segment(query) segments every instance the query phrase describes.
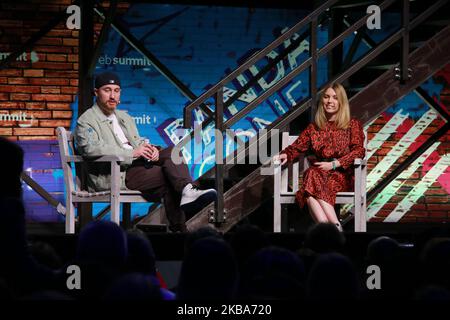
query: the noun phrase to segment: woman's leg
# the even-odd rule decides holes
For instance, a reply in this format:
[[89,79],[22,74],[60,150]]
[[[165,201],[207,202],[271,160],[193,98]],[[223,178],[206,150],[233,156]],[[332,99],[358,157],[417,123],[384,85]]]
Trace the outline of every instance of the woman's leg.
[[317,200],[325,214],[329,222],[334,224],[340,229],[342,228],[338,219],[335,211],[333,206],[324,200],[319,199]]
[[328,222],[328,219],[321,205],[319,204],[318,200],[311,196],[309,197],[308,197],[306,201],[311,215],[314,221],[318,223],[324,223]]

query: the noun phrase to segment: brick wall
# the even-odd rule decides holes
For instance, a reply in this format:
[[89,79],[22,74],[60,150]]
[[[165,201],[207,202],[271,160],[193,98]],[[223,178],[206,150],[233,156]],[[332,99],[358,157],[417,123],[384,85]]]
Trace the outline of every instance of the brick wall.
[[[73,112],[71,106],[75,100],[78,90],[78,41],[79,31],[67,29],[65,18],[58,25],[46,34],[30,49],[26,51],[19,61],[10,64],[7,68],[0,71],[0,136],[5,136],[11,140],[49,140],[56,139],[55,128],[59,126],[70,127]],[[15,1],[3,1],[0,5],[0,53],[3,58],[9,53],[13,52],[51,20],[58,13],[65,10],[74,1],[70,0],[47,0],[45,1],[29,1],[19,4]],[[97,16],[95,28],[97,36],[101,29],[101,24]],[[119,13],[125,10],[128,4],[124,3],[118,6]],[[9,118],[8,115],[22,115],[18,122],[16,117]],[[103,7],[108,8],[107,2]]]
[[[67,30],[64,20],[38,41],[34,47],[26,51],[22,61],[11,63],[6,69],[0,70],[0,115],[7,120],[7,115],[23,114],[21,118],[8,118],[14,121],[0,121],[0,135],[5,136],[12,140],[39,140],[56,139],[55,128],[59,126],[70,127],[72,112],[70,105],[74,100],[78,89],[78,31]],[[11,2],[0,4],[0,28],[2,32],[0,39],[0,53],[12,53],[25,41],[47,23],[55,15],[71,4],[70,0],[49,1],[51,0],[25,4],[18,4]]]
[[[384,222],[395,210],[399,210],[399,204],[415,194],[420,195],[409,208],[401,218],[399,222],[438,222],[450,220],[450,168],[444,166],[443,171],[425,190],[417,187],[420,183],[425,181],[424,176],[444,157],[450,155],[450,132],[449,132],[438,140],[439,144],[433,152],[426,152],[428,158],[406,179],[397,179],[397,182],[401,182],[401,187],[395,192],[370,221],[375,222]],[[407,96],[399,101],[396,106],[379,116],[368,129],[368,139],[371,140],[385,125],[393,114],[400,109],[407,110],[411,114],[368,160],[368,170],[371,171],[383,160],[406,133],[411,130],[421,115],[413,113],[430,109],[422,101],[422,105],[418,104],[414,91]],[[421,86],[450,114],[450,63]],[[391,167],[387,170],[386,175],[390,173],[435,132],[444,125],[445,121],[439,114],[426,128],[420,135],[405,151]]]

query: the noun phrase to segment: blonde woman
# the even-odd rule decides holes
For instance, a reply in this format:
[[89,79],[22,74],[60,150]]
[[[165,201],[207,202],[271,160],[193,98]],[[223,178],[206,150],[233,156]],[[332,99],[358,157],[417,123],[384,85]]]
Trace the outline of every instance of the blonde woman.
[[285,149],[274,158],[282,164],[297,160],[302,153],[314,155],[310,158],[311,166],[304,172],[302,185],[296,195],[297,202],[302,208],[306,203],[314,221],[318,223],[334,223],[341,232],[342,228],[334,209],[337,192],[352,190],[354,184],[353,163],[355,158],[363,158],[365,154],[363,128],[359,121],[350,117],[350,111],[348,99],[345,90],[342,85],[335,83],[324,90],[319,101],[314,123],[309,124],[294,143]]

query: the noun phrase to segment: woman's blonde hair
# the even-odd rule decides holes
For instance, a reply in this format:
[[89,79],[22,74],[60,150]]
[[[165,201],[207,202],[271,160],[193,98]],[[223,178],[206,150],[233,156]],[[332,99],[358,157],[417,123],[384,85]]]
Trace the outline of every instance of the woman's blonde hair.
[[340,83],[334,83],[324,89],[321,94],[318,103],[318,107],[317,111],[315,115],[315,123],[320,129],[324,129],[326,125],[327,121],[323,104],[323,97],[326,91],[331,87],[336,93],[339,104],[339,108],[337,112],[336,117],[335,123],[338,129],[347,129],[349,125],[350,121],[350,112],[349,103],[346,92],[344,88]]

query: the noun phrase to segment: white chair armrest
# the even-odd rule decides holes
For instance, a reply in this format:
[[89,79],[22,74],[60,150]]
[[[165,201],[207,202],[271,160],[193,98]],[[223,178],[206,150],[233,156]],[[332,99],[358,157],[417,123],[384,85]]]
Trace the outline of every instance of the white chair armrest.
[[88,158],[84,157],[85,161],[100,162],[121,162],[125,161],[125,157],[118,156],[114,155],[107,155],[105,156],[99,156],[98,158],[90,157]]
[[263,164],[262,165],[260,168],[260,174],[263,175],[275,175],[277,171],[281,171],[281,167],[279,163],[275,163],[271,160]]
[[84,157],[78,156],[65,156],[64,162],[83,162],[86,160],[82,158]]
[[112,155],[93,157],[84,157],[77,155],[72,155],[70,156],[66,156],[64,160],[66,161],[64,162],[121,162],[125,161],[125,157],[118,156]]
[[367,165],[367,160],[365,159],[358,158],[354,160],[354,164],[357,165]]

